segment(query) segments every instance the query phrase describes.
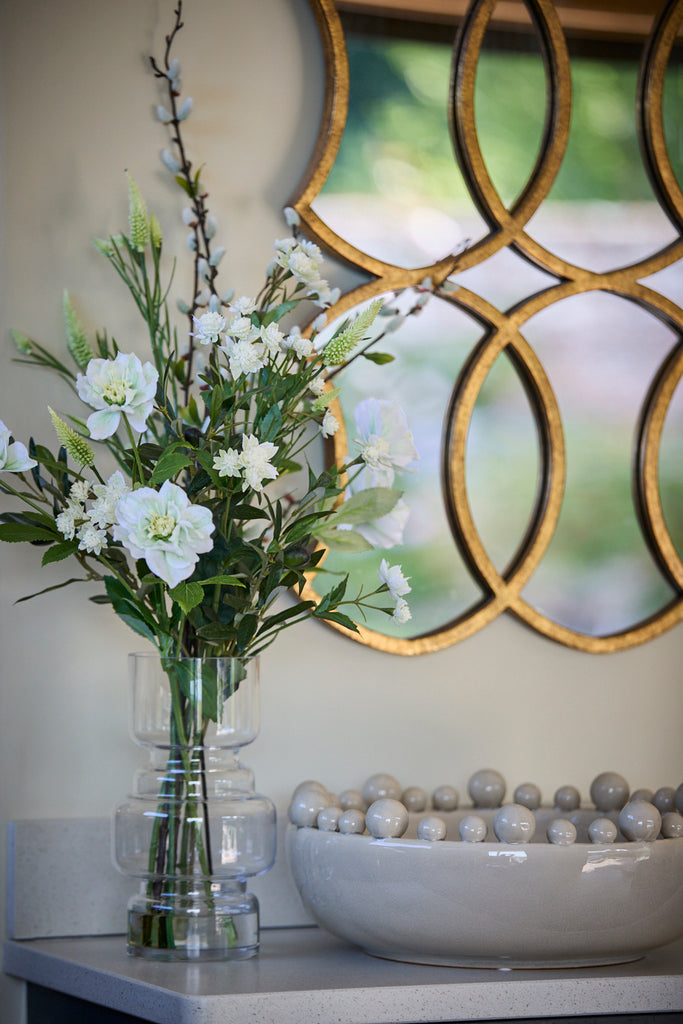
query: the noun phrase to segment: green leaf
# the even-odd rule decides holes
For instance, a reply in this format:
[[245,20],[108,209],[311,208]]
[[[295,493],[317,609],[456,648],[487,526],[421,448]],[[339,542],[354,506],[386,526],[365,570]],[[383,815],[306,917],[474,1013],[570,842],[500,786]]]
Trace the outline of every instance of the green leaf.
[[394,361],[395,357],[389,353],[371,352],[362,353],[363,357],[377,365],[383,365]]
[[265,313],[262,320],[262,325],[266,326],[274,322],[279,322],[287,313],[296,308],[298,304],[298,300],[287,300]]
[[169,591],[169,595],[173,600],[179,604],[183,612],[187,615],[191,610],[202,602],[204,594],[202,586],[198,583],[181,581],[176,587]]
[[321,530],[314,533],[315,538],[322,542],[328,549],[350,554],[369,550],[373,547],[364,537],[353,530],[339,530],[331,528]]
[[89,582],[88,578],[71,578],[58,584],[53,585],[28,595],[26,595],[15,602],[17,604],[68,586],[73,583],[82,582]]
[[354,632],[360,632],[355,622],[346,615],[342,613],[334,611],[329,612],[324,612],[318,615],[315,613],[317,617],[327,621],[331,621],[343,626],[348,629]]
[[372,522],[382,517],[390,512],[401,497],[403,492],[395,488],[381,487],[371,487],[358,492],[345,501],[327,520],[327,525],[344,523],[350,525],[355,525]]
[[22,542],[49,541],[48,542],[54,541],[58,535],[54,531],[50,532],[47,529],[25,523],[4,523],[0,525],[0,540],[11,543]]
[[215,584],[230,585],[241,587],[245,586],[244,582],[239,577],[228,575],[217,575],[198,582],[197,585],[203,587]]
[[215,622],[201,627],[197,630],[197,634],[203,639],[210,643],[220,643],[234,638],[235,634],[234,627]]
[[75,541],[66,541],[66,542],[54,544],[44,554],[41,561],[41,565],[43,566],[63,560],[75,553],[78,549],[78,543]]
[[149,482],[152,486],[160,484],[173,477],[181,470],[193,464],[192,460],[186,455],[180,452],[169,451],[163,454],[160,458],[153,472],[150,477]]
[[255,634],[259,624],[257,615],[253,614],[246,614],[240,621],[237,628],[237,640],[238,646],[241,650],[245,650]]

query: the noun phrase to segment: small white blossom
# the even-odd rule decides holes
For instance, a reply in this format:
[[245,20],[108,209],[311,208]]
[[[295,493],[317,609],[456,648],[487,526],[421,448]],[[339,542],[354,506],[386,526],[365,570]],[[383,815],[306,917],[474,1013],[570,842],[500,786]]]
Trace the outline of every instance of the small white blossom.
[[16,472],[21,473],[36,466],[37,462],[29,457],[27,448],[23,443],[16,441],[10,443],[11,432],[0,419],[0,472]]
[[308,339],[300,335],[293,337],[293,347],[294,351],[299,358],[306,358],[313,353],[313,344],[309,338]]
[[238,315],[233,317],[227,329],[227,333],[236,340],[245,340],[251,342],[257,340],[259,336],[259,331],[252,322],[249,316]]
[[144,434],[147,419],[153,410],[159,372],[148,361],[143,365],[135,354],[118,353],[115,360],[91,359],[84,375],[79,373],[76,382],[79,397],[97,411],[88,416],[87,425],[91,438],[101,440],[112,436],[119,428],[121,416],[125,415],[132,429]]
[[278,451],[278,446],[268,442],[259,443],[257,435],[242,435],[242,452],[240,457],[245,473],[245,481],[243,485],[244,490],[250,487],[257,491],[262,491],[264,480],[277,478],[278,472],[270,461]]
[[57,528],[67,540],[73,539],[75,534],[75,512],[73,508],[67,508],[57,516],[55,522]]
[[116,508],[119,500],[130,492],[131,488],[120,471],[116,471],[109,479],[106,484],[93,484],[92,489],[95,495],[96,499],[88,511],[88,519],[95,525],[103,529],[111,527],[116,521]]
[[237,477],[241,476],[243,467],[240,453],[235,449],[230,448],[226,450],[220,449],[218,455],[213,458],[213,468],[218,471],[220,477]]
[[324,329],[327,323],[327,317],[326,313],[322,312],[315,318],[311,326],[314,331],[318,332]]
[[204,232],[205,236],[208,240],[212,239],[215,235],[217,230],[217,223],[216,218],[212,215],[208,215],[205,222],[205,227]]
[[297,227],[300,223],[300,217],[297,211],[292,206],[286,206],[283,211],[286,223],[290,227]]
[[189,251],[194,252],[197,248],[197,240],[193,231],[187,237],[186,241],[186,245]]
[[97,527],[91,523],[87,523],[80,527],[77,534],[79,541],[79,549],[96,555],[100,554],[103,546],[107,541],[107,535],[105,531]]
[[208,282],[210,278],[210,270],[208,262],[205,258],[201,257],[197,261],[196,265],[198,274],[204,282]]
[[200,554],[211,550],[213,546],[211,535],[215,529],[210,509],[190,503],[184,489],[167,480],[158,491],[148,487],[141,487],[124,496],[118,503],[116,511],[117,521],[113,531],[114,539],[121,542],[135,559],[144,558],[150,570],[172,587],[192,575]]
[[243,374],[247,376],[261,369],[265,364],[262,347],[253,344],[247,339],[235,342],[229,339],[222,348],[228,355],[230,371],[235,380]]
[[166,124],[170,123],[173,119],[172,114],[161,104],[157,106],[156,111],[158,119],[163,123]]
[[325,412],[322,422],[321,431],[322,429],[322,436],[326,438],[334,435],[338,431],[340,424],[329,408]]
[[402,598],[399,598],[396,603],[392,617],[395,622],[400,625],[404,624],[412,618],[409,606],[406,600]]
[[180,75],[180,63],[178,58],[174,58],[169,65],[167,73],[168,77],[173,83],[177,83]]
[[209,311],[216,313],[220,312],[221,307],[221,303],[220,299],[217,295],[212,293],[209,302]]
[[91,490],[91,484],[87,481],[75,481],[72,485],[69,492],[68,499],[70,505],[76,508],[85,505]]
[[325,385],[325,378],[323,373],[321,373],[309,382],[309,389],[314,395],[319,397],[324,393]]
[[246,296],[239,297],[240,298],[230,302],[230,309],[239,315],[249,317],[256,308],[256,303],[254,299]]
[[278,327],[274,322],[260,328],[260,337],[270,354],[273,355],[279,351],[284,338],[283,334]]
[[220,313],[209,311],[198,317],[193,317],[196,330],[192,335],[203,345],[207,345],[218,342],[227,325],[224,317]]
[[227,251],[225,246],[222,246],[215,249],[210,258],[209,261],[210,266],[214,268],[218,266],[226,252]]
[[382,559],[378,573],[379,581],[386,585],[392,597],[395,600],[410,592],[412,588],[410,586],[407,579],[403,574],[400,565],[389,566],[387,559]]

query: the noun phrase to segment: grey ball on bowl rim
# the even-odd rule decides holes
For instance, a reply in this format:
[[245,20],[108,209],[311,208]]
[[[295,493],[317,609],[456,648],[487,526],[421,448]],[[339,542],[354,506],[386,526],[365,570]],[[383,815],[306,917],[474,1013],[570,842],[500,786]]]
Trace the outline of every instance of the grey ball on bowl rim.
[[339,818],[338,825],[339,832],[343,834],[362,834],[365,830],[365,816],[363,812],[357,809],[353,808],[342,812]]
[[404,790],[401,797],[401,801],[409,812],[420,812],[426,809],[428,801],[428,796],[426,791],[420,787],[416,786],[411,786]]
[[677,811],[668,811],[662,815],[661,833],[664,838],[683,838],[683,816]]
[[368,809],[365,816],[365,824],[367,829],[374,838],[399,838],[404,834],[408,826],[409,818],[406,808],[400,801],[388,798],[383,798],[373,802]]
[[676,809],[675,800],[676,790],[672,787],[668,786],[664,786],[657,789],[653,795],[650,802],[663,814]]
[[627,840],[651,842],[656,840],[660,832],[662,821],[660,813],[654,804],[644,801],[633,801],[626,804],[622,809],[619,815],[619,827]]
[[432,805],[435,810],[448,811],[457,809],[459,804],[459,793],[456,788],[447,784],[437,786],[432,795]]
[[384,798],[392,799],[400,801],[403,789],[399,781],[393,776],[384,772],[380,772],[372,775],[365,782],[362,788],[362,796],[365,802],[366,808],[376,800]]
[[459,834],[462,842],[475,843],[486,841],[488,830],[486,822],[481,816],[472,814],[466,816],[460,821],[459,828]]
[[561,846],[569,846],[576,842],[577,832],[575,825],[567,819],[559,818],[555,818],[549,825],[546,832],[547,838],[551,844]]
[[590,797],[597,810],[605,812],[621,810],[626,804],[629,799],[630,788],[625,778],[618,773],[611,771],[601,773],[593,779],[590,788]]
[[597,844],[602,844],[613,843],[617,836],[617,827],[613,821],[609,818],[603,817],[595,818],[588,828],[588,834],[591,842]]
[[527,807],[531,810],[537,810],[540,806],[542,797],[540,788],[536,784],[529,782],[518,785],[514,792],[513,797],[514,802]]
[[578,809],[580,805],[581,799],[579,790],[574,785],[563,785],[558,788],[555,793],[553,799],[553,806],[559,810],[566,812]]
[[445,822],[439,816],[427,815],[418,822],[417,831],[418,839],[426,841],[440,841],[446,839],[447,830]]
[[495,808],[501,806],[506,790],[506,782],[501,773],[492,769],[483,769],[473,773],[468,782],[468,792],[475,807],[486,808]]
[[493,825],[494,831],[500,842],[511,844],[529,843],[536,832],[536,820],[532,811],[520,804],[507,804],[500,808],[495,815]]

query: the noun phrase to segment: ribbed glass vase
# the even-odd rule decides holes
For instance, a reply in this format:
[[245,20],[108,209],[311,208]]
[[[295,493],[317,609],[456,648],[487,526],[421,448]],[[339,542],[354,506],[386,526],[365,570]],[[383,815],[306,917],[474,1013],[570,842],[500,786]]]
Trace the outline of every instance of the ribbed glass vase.
[[141,891],[128,903],[128,950],[131,955],[152,959],[191,961],[246,959],[257,954],[259,946],[259,911],[257,899],[246,890],[247,879],[270,869],[275,858],[275,810],[271,801],[255,793],[253,773],[239,762],[239,749],[255,739],[259,724],[259,659],[246,662],[228,658],[162,658],[153,654],[134,654],[129,657],[132,690],[131,730],[134,740],[149,751],[149,764],[137,771],[130,797],[115,810],[113,827],[114,861],[121,872],[141,879]]

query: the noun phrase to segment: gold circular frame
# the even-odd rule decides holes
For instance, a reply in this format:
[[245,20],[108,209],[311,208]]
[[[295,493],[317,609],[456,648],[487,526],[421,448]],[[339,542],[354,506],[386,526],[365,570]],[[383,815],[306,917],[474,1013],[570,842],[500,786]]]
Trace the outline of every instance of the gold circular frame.
[[[683,258],[683,195],[668,158],[662,112],[665,72],[683,17],[683,0],[667,0],[656,19],[644,51],[638,90],[637,125],[644,162],[657,199],[679,236],[660,251],[629,265],[599,273],[572,264],[541,246],[524,228],[548,194],[562,163],[567,143],[571,106],[571,80],[568,50],[552,0],[524,0],[539,36],[546,75],[546,106],[541,145],[528,182],[509,210],[505,207],[490,178],[479,147],[474,112],[474,91],[478,59],[496,0],[472,0],[455,40],[450,95],[451,132],[455,153],[474,202],[489,230],[467,251],[419,268],[403,268],[370,256],[332,230],[312,209],[337,155],[346,121],[349,81],[344,34],[333,0],[308,0],[320,30],[326,61],[325,107],[318,142],[303,181],[291,201],[308,235],[335,257],[368,274],[373,279],[341,297],[330,313],[334,318],[377,294],[418,285],[428,276],[437,285],[456,271],[467,270],[506,247],[557,279],[557,283],[534,294],[504,313],[465,287],[439,297],[464,311],[484,327],[484,336],[470,354],[454,387],[444,426],[443,487],[452,534],[471,573],[483,591],[483,598],[455,619],[427,633],[407,639],[390,637],[359,625],[359,634],[343,633],[379,650],[411,656],[443,649],[471,635],[505,611],[548,638],[580,650],[599,653],[625,649],[655,637],[683,619],[683,563],[667,530],[659,493],[658,473],[659,453],[666,414],[683,373],[683,309],[640,281]],[[668,326],[678,339],[653,379],[636,424],[633,460],[633,491],[636,514],[652,557],[676,596],[657,613],[625,630],[600,637],[572,631],[538,612],[520,594],[537,567],[553,535],[559,517],[565,481],[565,449],[560,411],[543,366],[520,330],[532,316],[566,297],[600,290],[632,301]],[[496,358],[504,352],[511,361],[530,402],[538,434],[541,457],[538,489],[527,530],[509,566],[501,574],[494,568],[482,544],[471,513],[465,483],[466,438],[477,397]],[[334,439],[336,455],[346,454],[346,435],[342,428]],[[312,582],[303,596],[315,595]]]

